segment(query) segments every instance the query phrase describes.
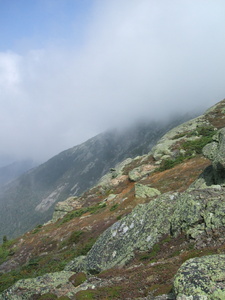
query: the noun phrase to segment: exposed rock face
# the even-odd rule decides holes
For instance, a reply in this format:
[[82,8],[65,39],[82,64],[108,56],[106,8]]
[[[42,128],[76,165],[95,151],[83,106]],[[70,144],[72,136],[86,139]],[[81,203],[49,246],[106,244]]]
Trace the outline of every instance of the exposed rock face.
[[73,270],[100,271],[111,268],[117,265],[123,265],[133,257],[135,251],[146,251],[151,249],[156,242],[161,238],[163,234],[171,234],[175,235],[184,232],[193,239],[195,239],[211,230],[225,226],[225,188],[215,189],[211,188],[204,190],[193,190],[191,189],[184,193],[164,194],[146,204],[138,205],[133,212],[110,227],[102,234],[89,252],[86,257],[78,258],[67,266],[65,270]]
[[177,198],[177,194],[164,194],[146,204],[137,206],[132,213],[119,221],[109,228],[102,234],[89,252],[86,258],[82,257],[82,259],[79,258],[67,266],[65,270],[81,270],[82,268],[86,270],[93,271],[91,270],[99,271],[111,268],[117,265],[123,265],[131,259],[134,255],[135,250],[145,251],[150,249],[159,239],[164,234],[170,234],[170,229],[171,217],[174,211]]
[[212,161],[213,170],[214,182],[217,184],[225,184],[225,128],[224,128],[220,130],[216,136],[214,136],[214,141],[211,143],[205,146],[203,150],[203,154]]
[[[177,147],[174,146],[179,142],[179,141],[185,137],[185,141],[195,140],[197,138],[193,136],[188,137],[188,133],[195,130],[199,127],[207,126],[211,126],[211,125],[204,115],[198,117],[180,125],[171,130],[162,137],[158,142],[152,149],[153,156],[155,160],[159,163],[163,160],[170,158],[174,158],[177,154]],[[185,132],[187,135],[185,136]]]
[[208,300],[212,299],[223,300],[225,299],[225,255],[211,255],[213,256],[197,257],[189,260],[182,265],[178,271],[175,277],[174,284],[174,289],[178,300],[185,299],[204,299]]

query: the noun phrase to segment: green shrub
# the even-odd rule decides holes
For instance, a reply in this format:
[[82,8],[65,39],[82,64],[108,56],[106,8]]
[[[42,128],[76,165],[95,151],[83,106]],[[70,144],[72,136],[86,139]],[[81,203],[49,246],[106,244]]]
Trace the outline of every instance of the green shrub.
[[8,240],[7,236],[5,234],[3,237],[3,244],[7,242]]
[[66,214],[62,219],[58,221],[58,226],[60,226],[60,225],[70,221],[71,220],[77,217],[81,217],[84,214],[88,212],[91,212],[89,213],[93,214],[106,207],[106,203],[99,203],[92,206],[82,208],[78,210],[72,211]]
[[40,231],[43,226],[43,225],[40,224],[38,225],[33,229],[31,233],[34,234],[39,233],[37,232],[41,232]]
[[8,257],[14,255],[15,251],[15,248],[12,248],[12,246],[15,242],[15,240],[8,240],[8,239],[4,241],[2,245],[0,245],[0,264],[1,264],[5,261],[6,261]]
[[110,211],[113,211],[117,209],[119,205],[118,203],[114,204],[110,209]]
[[192,156],[197,154],[201,154],[204,146],[212,141],[212,138],[215,133],[214,127],[210,126],[206,126],[204,127],[200,127],[196,129],[196,130],[192,132],[188,132],[179,134],[173,138],[179,138],[184,136],[189,137],[194,136],[198,137],[198,138],[194,140],[190,140],[183,142],[180,146],[181,149],[185,150],[185,155],[181,154],[177,157],[174,159],[167,159],[163,161],[160,167],[155,170],[158,171],[162,171],[170,169],[186,160],[191,158]]
[[179,155],[177,158],[173,159],[167,159],[163,161],[160,167],[155,170],[158,171],[162,171],[170,169],[177,165],[181,163],[186,159],[189,158],[183,155]]

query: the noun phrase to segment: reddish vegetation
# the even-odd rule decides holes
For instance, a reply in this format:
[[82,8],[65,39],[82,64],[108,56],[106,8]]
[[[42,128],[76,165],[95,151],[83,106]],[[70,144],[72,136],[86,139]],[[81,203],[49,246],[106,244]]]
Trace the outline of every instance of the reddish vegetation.
[[225,100],[223,100],[218,103],[216,108],[212,111],[207,114],[206,115],[207,119],[209,120],[212,125],[219,129],[225,127]]
[[197,156],[188,160],[183,163],[178,165],[171,169],[161,172],[156,173],[152,175],[147,179],[141,181],[146,184],[150,184],[153,187],[159,189],[162,193],[170,191],[177,191],[181,192],[186,190],[190,185],[190,184],[194,182],[206,167],[210,165],[210,161],[202,156]]

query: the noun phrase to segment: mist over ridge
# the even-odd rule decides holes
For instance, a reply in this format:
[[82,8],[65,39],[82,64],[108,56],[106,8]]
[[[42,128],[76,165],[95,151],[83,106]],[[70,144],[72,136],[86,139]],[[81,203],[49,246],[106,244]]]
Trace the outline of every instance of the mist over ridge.
[[[1,146],[0,157],[8,155],[18,159],[30,158],[36,161],[44,161],[64,150],[79,144],[107,129],[128,124],[140,119],[149,121],[162,120],[173,114],[204,110],[224,98],[225,63],[223,58],[225,49],[224,33],[225,23],[223,13],[225,6],[223,1],[213,2],[209,0],[167,3],[163,1],[110,0],[106,2],[95,1],[89,6],[85,0],[80,6],[69,0],[64,2],[29,3],[28,7],[18,7],[18,16],[13,14],[13,1],[5,6],[2,33],[7,25],[10,34],[0,48],[1,126],[0,130]],[[29,8],[29,18],[33,17],[34,23],[30,23],[26,13]],[[21,28],[14,33],[10,26]],[[37,22],[42,17],[43,23]],[[13,20],[12,25],[6,20]]]

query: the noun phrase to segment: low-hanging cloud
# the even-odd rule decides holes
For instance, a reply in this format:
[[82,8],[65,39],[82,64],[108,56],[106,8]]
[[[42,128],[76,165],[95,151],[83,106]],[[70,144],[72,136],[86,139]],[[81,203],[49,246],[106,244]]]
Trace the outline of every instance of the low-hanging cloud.
[[224,15],[225,5],[223,1],[202,0],[198,1],[162,1],[111,0],[96,2],[81,44],[76,46],[72,41],[56,45],[52,44],[40,49],[28,49],[20,53],[9,51],[0,53],[1,126],[0,130],[1,146],[0,155],[7,154],[19,158],[30,157],[36,160],[44,160],[64,149],[71,147],[108,128],[129,123],[140,118],[155,119],[162,119],[173,113],[192,111],[196,109],[204,109],[222,99],[225,94],[224,80],[225,76],[225,62],[224,58],[225,48],[224,32],[225,24]]

